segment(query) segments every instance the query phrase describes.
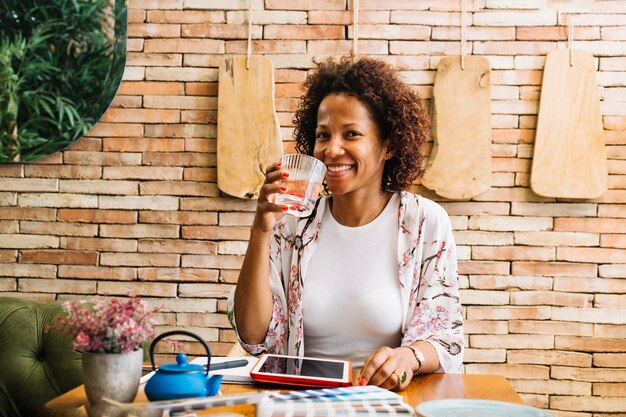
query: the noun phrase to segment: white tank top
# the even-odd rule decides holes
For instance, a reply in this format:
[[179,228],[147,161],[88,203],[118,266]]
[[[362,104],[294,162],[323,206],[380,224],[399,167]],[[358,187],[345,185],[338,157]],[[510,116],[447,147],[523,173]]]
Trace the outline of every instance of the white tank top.
[[330,357],[352,360],[354,366],[362,366],[365,359],[382,346],[396,347],[400,345],[402,316],[400,283],[398,277],[397,252],[399,196],[396,192],[378,217],[368,224],[357,227],[347,227],[340,224],[333,218],[329,207],[325,209],[316,249],[310,261],[304,281],[303,301],[304,341],[305,356]]

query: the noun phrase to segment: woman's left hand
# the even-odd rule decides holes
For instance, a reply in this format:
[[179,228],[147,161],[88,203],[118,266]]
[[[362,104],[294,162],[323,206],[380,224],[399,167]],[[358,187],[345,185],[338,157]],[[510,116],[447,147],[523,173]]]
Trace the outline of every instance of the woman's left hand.
[[361,374],[359,385],[372,385],[379,386],[383,388],[396,391],[401,390],[407,387],[413,378],[413,367],[416,361],[410,349],[400,347],[396,348],[382,347],[366,359]]

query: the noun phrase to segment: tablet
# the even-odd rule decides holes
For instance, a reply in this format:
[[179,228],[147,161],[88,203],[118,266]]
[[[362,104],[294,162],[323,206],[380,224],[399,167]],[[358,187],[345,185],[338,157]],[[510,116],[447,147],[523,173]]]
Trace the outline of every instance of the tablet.
[[297,385],[313,387],[339,387],[352,385],[352,367],[350,361],[344,360],[269,354],[263,354],[250,371],[250,376],[257,382],[275,383],[289,385]]

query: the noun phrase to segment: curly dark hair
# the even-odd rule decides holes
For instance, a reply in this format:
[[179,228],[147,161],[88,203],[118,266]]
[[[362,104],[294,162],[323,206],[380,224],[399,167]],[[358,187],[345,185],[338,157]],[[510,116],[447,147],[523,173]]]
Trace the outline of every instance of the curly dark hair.
[[421,153],[421,145],[429,136],[430,124],[428,114],[417,94],[410,86],[403,82],[392,67],[381,60],[365,57],[355,60],[351,57],[346,56],[337,61],[327,60],[317,64],[317,69],[307,77],[303,86],[306,92],[302,97],[297,110],[294,115],[296,150],[301,153],[312,155],[315,146],[318,108],[325,97],[332,93],[346,93],[355,97],[368,106],[381,133],[381,140],[389,139],[389,149],[395,155],[385,163],[382,181],[382,189],[392,191],[406,190],[416,178],[421,177],[423,157]]

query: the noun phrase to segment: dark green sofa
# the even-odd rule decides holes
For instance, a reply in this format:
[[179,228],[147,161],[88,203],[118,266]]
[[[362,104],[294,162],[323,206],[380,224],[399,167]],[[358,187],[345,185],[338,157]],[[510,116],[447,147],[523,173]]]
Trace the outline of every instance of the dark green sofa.
[[20,298],[0,297],[0,417],[28,417],[35,416],[42,405],[53,398],[77,386],[82,384],[82,354],[71,349],[71,341],[68,335],[55,331],[46,331],[46,324],[50,325],[61,312],[61,302],[41,303]]

